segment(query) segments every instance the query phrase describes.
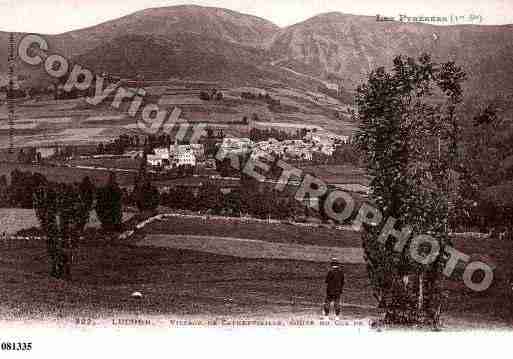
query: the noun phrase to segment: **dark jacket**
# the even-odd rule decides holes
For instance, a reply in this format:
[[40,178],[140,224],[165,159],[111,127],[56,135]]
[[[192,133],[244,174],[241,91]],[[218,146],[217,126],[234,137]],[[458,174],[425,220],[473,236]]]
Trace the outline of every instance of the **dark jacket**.
[[327,295],[341,295],[344,285],[344,273],[341,267],[332,267],[329,271],[326,278],[325,282],[327,285]]

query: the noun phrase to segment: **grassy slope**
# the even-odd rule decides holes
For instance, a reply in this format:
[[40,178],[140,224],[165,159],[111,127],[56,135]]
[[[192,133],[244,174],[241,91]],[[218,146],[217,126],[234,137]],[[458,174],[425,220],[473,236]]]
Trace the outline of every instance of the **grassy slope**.
[[326,228],[298,227],[290,225],[278,224],[246,223],[242,224],[234,221],[213,219],[204,220],[200,219],[180,218],[169,218],[162,222],[155,222],[145,228],[143,232],[154,234],[181,234],[228,237],[259,240],[280,243],[291,243],[307,245],[312,245],[332,247],[361,247],[360,233],[355,232],[333,230]]
[[[69,318],[76,316],[110,316],[122,313],[129,314],[204,315],[273,315],[281,313],[317,315],[323,297],[325,264],[300,261],[280,260],[244,259],[182,250],[138,247],[126,243],[82,242],[75,251],[72,283],[65,283],[47,278],[45,243],[29,243],[1,244],[0,267],[0,301],[3,305],[1,316],[23,316],[31,318],[47,315]],[[511,318],[510,309],[511,298],[507,292],[506,281],[511,265],[512,244],[503,242],[491,241],[456,240],[455,247],[468,254],[481,253],[491,254],[498,267],[497,280],[491,289],[483,293],[474,293],[457,284],[449,285],[449,300],[445,313],[452,317],[469,320],[477,326],[507,321]],[[302,228],[253,225],[222,225],[211,220],[207,226],[188,220],[175,220],[146,228],[154,232],[225,235],[279,242],[283,241],[310,244],[315,240],[317,245],[337,245],[332,233],[324,229],[312,233]],[[347,283],[344,301],[348,303],[375,305],[364,265],[346,265]],[[349,306],[345,308],[347,314],[364,316],[377,313]],[[340,245],[358,246],[358,233],[343,239]],[[142,302],[131,301],[130,293],[137,290],[145,293]]]
[[[453,313],[464,316],[472,317],[479,321],[479,316],[508,320],[513,324],[513,292],[509,284],[513,274],[513,263],[512,259],[513,249],[513,242],[494,240],[480,240],[464,239],[463,238],[453,240],[454,247],[460,251],[470,256],[472,261],[479,260],[483,261],[496,267],[494,274],[494,280],[492,286],[487,290],[483,292],[474,292],[466,288],[456,276],[454,282],[449,285],[450,300],[448,304],[448,310]],[[477,276],[474,280],[478,281]]]
[[[0,208],[0,234],[13,235],[24,229],[29,229],[33,227],[39,227],[39,222],[33,209],[7,208]],[[100,222],[97,217],[96,213],[93,209],[90,214],[90,218],[87,227],[92,228],[100,228]],[[130,219],[134,214],[130,212],[123,212],[123,221]]]
[[347,165],[321,165],[317,166],[305,166],[300,168],[306,173],[308,173],[328,183],[345,184],[343,183],[356,184],[360,184],[366,186],[368,186],[370,182],[370,178],[363,169]]
[[[107,316],[115,313],[164,314],[172,315],[199,314],[234,315],[247,313],[314,312],[319,310],[323,294],[323,281],[326,268],[325,264],[295,261],[271,260],[247,260],[188,251],[157,248],[140,248],[126,245],[93,243],[81,246],[75,253],[75,263],[72,283],[65,283],[49,279],[46,275],[45,247],[42,243],[7,248],[3,246],[0,267],[2,288],[0,300],[4,307],[10,307],[9,315],[33,318],[46,315],[70,317],[77,316]],[[373,304],[362,265],[347,265],[347,284],[346,302]],[[142,291],[145,296],[142,303],[131,300],[129,294],[136,290]]]
[[[29,165],[6,163],[2,163],[0,167],[0,176],[5,175],[9,178],[12,171],[16,169],[23,171],[37,172],[43,175],[50,181],[71,183],[82,181],[85,176],[89,176],[94,181],[95,185],[100,185],[105,184],[108,180],[110,172],[105,170],[93,170],[59,167],[53,167]],[[130,173],[118,173],[116,175],[117,182],[121,185],[133,185],[134,181],[134,174]]]

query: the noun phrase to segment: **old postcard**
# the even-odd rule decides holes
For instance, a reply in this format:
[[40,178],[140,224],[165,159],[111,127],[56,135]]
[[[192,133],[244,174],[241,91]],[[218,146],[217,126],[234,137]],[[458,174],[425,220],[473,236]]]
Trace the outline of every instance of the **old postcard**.
[[[0,0],[0,355],[59,356],[173,356],[252,355],[263,349],[273,356],[411,355],[433,357],[423,337],[452,348],[457,356],[485,355],[490,345],[472,339],[472,333],[495,339],[511,335],[513,312],[513,1],[428,1],[198,0],[190,4],[172,0]],[[420,343],[385,344],[394,336],[416,336]]]

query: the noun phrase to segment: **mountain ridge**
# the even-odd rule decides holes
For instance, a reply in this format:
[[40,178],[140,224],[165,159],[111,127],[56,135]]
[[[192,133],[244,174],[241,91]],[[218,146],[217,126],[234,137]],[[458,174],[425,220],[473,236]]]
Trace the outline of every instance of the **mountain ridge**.
[[[312,79],[312,86],[318,86],[315,80],[336,82],[345,88],[351,90],[364,79],[371,70],[381,66],[390,66],[395,55],[418,57],[423,51],[432,54],[434,60],[439,62],[453,60],[467,71],[470,79],[468,88],[471,95],[481,92],[492,97],[498,94],[513,94],[513,25],[466,25],[440,26],[423,23],[379,22],[372,16],[346,14],[341,12],[329,12],[316,15],[304,21],[282,28],[265,19],[222,8],[187,5],[149,8],[90,27],[47,37],[52,50],[74,59],[87,59],[86,64],[96,70],[102,67],[102,56],[111,59],[106,70],[114,73],[127,71],[117,71],[115,59],[121,57],[111,51],[120,51],[120,39],[129,38],[138,43],[138,38],[168,39],[165,46],[166,58],[184,62],[167,73],[159,70],[163,76],[176,76],[175,69],[180,68],[193,72],[194,68],[187,69],[188,64],[199,63],[195,58],[189,59],[171,51],[170,43],[188,33],[193,44],[188,44],[191,56],[199,56],[206,51],[216,64],[235,64],[241,70],[244,63],[257,71],[246,76],[253,79],[263,69],[286,76],[305,75],[304,79]],[[137,55],[147,70],[151,63],[165,71],[166,62],[158,58],[147,61],[143,58],[156,55],[141,48]],[[0,46],[0,71],[6,71],[6,47]],[[0,32],[0,41],[6,43],[8,34]],[[207,74],[206,67],[209,62],[202,62],[201,72]],[[238,71],[239,76],[244,76],[243,71]],[[110,42],[118,45],[109,47]],[[229,68],[222,71],[229,73]],[[200,47],[207,46],[208,50]]]

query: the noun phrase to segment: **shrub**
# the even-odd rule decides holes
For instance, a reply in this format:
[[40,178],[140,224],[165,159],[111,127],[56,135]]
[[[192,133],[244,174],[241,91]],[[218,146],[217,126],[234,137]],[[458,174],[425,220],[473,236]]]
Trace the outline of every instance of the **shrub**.
[[140,212],[149,211],[155,211],[158,207],[160,203],[160,195],[158,189],[154,186],[148,181],[145,181],[143,184],[134,188],[135,195],[136,205]]
[[209,93],[204,91],[201,91],[199,97],[201,100],[206,101],[210,101],[211,99]]

